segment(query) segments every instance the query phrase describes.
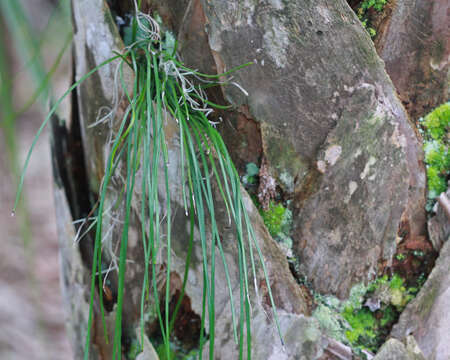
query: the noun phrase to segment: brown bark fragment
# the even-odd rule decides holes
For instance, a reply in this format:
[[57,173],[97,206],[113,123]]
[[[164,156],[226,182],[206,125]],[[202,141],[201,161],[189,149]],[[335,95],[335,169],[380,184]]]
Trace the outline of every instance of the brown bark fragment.
[[377,38],[375,42],[378,52],[386,65],[386,70],[390,76],[398,92],[399,96],[413,121],[417,120],[448,99],[449,95],[449,83],[448,79],[450,48],[450,31],[448,27],[448,14],[450,10],[449,2],[445,0],[430,1],[426,0],[405,0],[396,2],[393,12],[385,29]]

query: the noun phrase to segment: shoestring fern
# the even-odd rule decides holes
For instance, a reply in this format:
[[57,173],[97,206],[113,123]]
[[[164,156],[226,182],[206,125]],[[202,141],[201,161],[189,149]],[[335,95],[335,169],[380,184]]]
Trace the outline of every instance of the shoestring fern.
[[[91,228],[95,228],[95,237],[90,290],[90,306],[84,359],[88,359],[94,312],[94,296],[98,286],[100,311],[106,338],[106,324],[102,290],[106,278],[102,265],[105,261],[105,219],[109,211],[108,199],[111,183],[119,176],[124,184],[115,202],[123,209],[119,254],[116,265],[118,278],[116,316],[113,341],[113,359],[120,359],[122,355],[122,323],[128,240],[133,199],[136,195],[135,189],[140,189],[141,232],[145,259],[145,267],[140,306],[141,344],[144,336],[144,310],[152,297],[163,341],[166,358],[171,358],[170,338],[185,291],[191,259],[195,227],[199,237],[203,275],[203,295],[199,351],[198,355],[201,360],[204,346],[209,340],[209,357],[213,359],[215,342],[215,267],[218,260],[223,263],[230,302],[234,339],[239,345],[239,358],[251,358],[251,309],[249,268],[255,280],[258,259],[264,274],[278,332],[281,336],[274,303],[262,254],[245,207],[238,174],[221,136],[208,116],[216,109],[230,108],[210,102],[204,88],[231,83],[230,74],[250,64],[245,64],[219,75],[202,74],[183,65],[176,53],[176,43],[169,32],[162,32],[158,23],[148,15],[138,11],[124,34],[125,49],[91,70],[78,81],[55,103],[38,132],[26,159],[17,196],[19,200],[24,174],[37,139],[62,100],[91,75],[107,64],[117,63],[115,82],[124,98],[116,100],[107,116],[99,116],[92,126],[107,122],[119,123],[118,130],[112,133],[98,201],[90,216]],[[173,214],[169,172],[169,150],[166,140],[165,127],[169,117],[175,120],[179,131],[181,191],[184,210],[189,221],[190,233],[181,292],[174,311],[170,312],[170,277],[172,265],[172,224]],[[215,195],[216,188],[226,209],[229,222],[234,227],[238,251],[239,279],[239,311],[236,310],[229,270],[223,248],[217,216]],[[165,286],[161,293],[157,277],[161,270],[156,264],[162,248],[165,249]],[[115,119],[117,103],[124,99],[128,105],[121,119]],[[134,74],[132,89],[124,80],[124,67],[131,68]],[[203,332],[207,323],[208,338]],[[115,254],[107,254],[115,261]],[[164,196],[159,195],[164,188]],[[216,250],[220,258],[216,260]]]

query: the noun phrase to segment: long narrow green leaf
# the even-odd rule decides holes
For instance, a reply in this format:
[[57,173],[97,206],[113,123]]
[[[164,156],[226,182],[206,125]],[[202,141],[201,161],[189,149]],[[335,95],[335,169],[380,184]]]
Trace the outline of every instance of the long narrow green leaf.
[[87,79],[101,68],[119,58],[119,56],[115,56],[111,58],[106,60],[94,68],[83,76],[66,91],[56,102],[54,106],[53,106],[41,125],[36,134],[28,152],[27,155],[19,183],[15,201],[12,212],[14,215],[19,200],[22,192],[23,184],[25,175],[31,155],[38,140],[42,132],[46,126],[48,122],[52,116],[58,108],[61,103],[70,93]]
[[72,42],[73,34],[68,32],[65,42],[63,46],[60,50],[53,64],[50,69],[42,80],[39,86],[32,95],[29,99],[16,114],[17,118],[22,115],[30,109],[30,108],[36,101],[39,97],[49,86],[50,81],[53,76],[58,68],[63,57],[67,49]]
[[[34,50],[38,47],[36,38],[29,25],[29,21],[26,17],[25,12],[22,7],[20,1],[2,0],[4,1],[0,1],[0,7],[9,26],[11,33],[15,40],[15,44],[19,45],[18,48],[22,58],[29,59],[33,57]],[[30,73],[38,84],[43,83],[46,72],[41,58],[37,57],[34,61],[29,64],[28,68]],[[48,98],[48,88],[44,93],[44,98]]]
[[[91,283],[90,300],[89,313],[86,337],[86,342],[84,354],[84,360],[89,360],[89,352],[93,319],[93,309],[95,290],[96,273],[98,272],[98,268],[99,252],[101,252],[102,232],[104,205],[106,199],[106,195],[109,182],[112,175],[112,171],[114,162],[114,156],[120,144],[121,136],[125,128],[127,118],[130,111],[129,108],[125,113],[125,114],[112,146],[112,149],[109,155],[105,172],[101,187],[101,194],[99,200],[96,231],[94,243],[94,250],[91,277]],[[78,85],[82,82],[81,80],[77,83],[73,85]],[[99,276],[101,282],[101,273],[99,272],[98,276]],[[99,66],[93,70],[97,70],[101,67]],[[83,82],[88,77],[82,78]],[[91,71],[91,72],[90,76],[95,71]],[[117,55],[115,59],[120,58]],[[107,61],[102,64],[105,65]]]

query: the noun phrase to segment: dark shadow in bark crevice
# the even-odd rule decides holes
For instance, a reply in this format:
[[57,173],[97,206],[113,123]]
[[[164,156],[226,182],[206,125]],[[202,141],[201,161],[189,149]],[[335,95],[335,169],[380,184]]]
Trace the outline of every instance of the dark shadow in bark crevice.
[[[94,211],[97,195],[90,192],[85,164],[85,156],[82,141],[79,114],[77,90],[72,91],[70,98],[71,104],[70,122],[54,114],[50,120],[51,147],[53,175],[56,186],[63,189],[65,193],[73,220],[85,219],[94,215]],[[78,245],[82,260],[87,269],[91,269],[94,246],[95,228],[86,234],[78,243]],[[112,311],[116,298],[115,294],[109,294],[107,289],[103,294],[105,310]],[[79,230],[82,234],[88,227],[89,223],[87,222],[78,222],[73,225],[76,234]],[[73,77],[72,82],[76,81]]]

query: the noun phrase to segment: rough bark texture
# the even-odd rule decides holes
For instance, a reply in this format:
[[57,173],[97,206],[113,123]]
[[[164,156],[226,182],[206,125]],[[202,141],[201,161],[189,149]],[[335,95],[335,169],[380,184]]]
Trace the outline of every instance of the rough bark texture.
[[[222,71],[252,60],[253,65],[235,74],[235,80],[250,93],[248,97],[233,85],[224,88],[225,98],[237,107],[247,106],[249,115],[260,124],[264,154],[278,183],[294,202],[294,247],[304,271],[316,290],[345,297],[353,284],[376,274],[379,262],[390,260],[402,238],[423,235],[424,229],[425,178],[420,147],[403,108],[368,36],[345,1],[286,2],[276,1],[190,1],[176,7],[169,0],[157,6],[169,23],[176,24],[183,57],[188,64],[206,71]],[[400,225],[408,230],[399,237],[396,233]],[[206,35],[210,49],[209,53],[204,53]],[[211,64],[210,52],[216,67]],[[191,35],[197,36],[194,44]]]
[[450,236],[450,188],[446,193],[442,193],[435,206],[435,215],[428,220],[427,224],[430,240],[435,250],[438,252],[440,251],[444,243],[449,240]]
[[[259,288],[258,296],[253,291],[252,302],[252,325],[255,338],[252,348],[255,359],[267,359],[268,355],[287,359],[301,353],[308,359],[319,357],[327,343],[322,337],[316,321],[303,315],[309,313],[304,294],[290,273],[286,259],[268,233],[254,205],[243,189],[245,202],[254,227],[256,238],[264,255],[275,300],[279,313],[282,332],[285,336],[285,352],[282,347],[272,320],[267,314],[271,312],[266,285],[262,272],[258,270],[256,282]],[[113,78],[115,68],[113,64],[105,67],[80,87],[74,100],[74,110],[79,118],[84,153],[89,155],[85,160],[87,179],[84,191],[91,192],[90,201],[92,207],[103,175],[104,163],[109,144],[109,136],[121,118],[120,103],[117,112],[117,120],[90,127],[98,118],[98,111],[103,106],[110,106],[114,94]],[[120,49],[122,45],[108,8],[102,1],[85,0],[73,2],[73,10],[75,33],[75,76],[76,80],[100,63],[110,57],[113,49]],[[182,202],[178,130],[174,121],[169,121],[165,129],[169,155],[173,218],[173,249],[171,281],[171,291],[175,301],[180,289],[187,249],[189,223],[184,211]],[[145,269],[140,220],[140,192],[136,189],[132,209],[127,258],[134,260],[127,265],[124,306],[123,341],[128,344],[135,339],[140,313],[141,288]],[[83,347],[83,335],[86,327],[87,305],[89,289],[89,258],[92,254],[92,237],[81,240],[88,250],[83,269],[79,260],[79,250],[75,248],[63,255],[68,269],[74,261],[78,266],[65,274],[67,285],[70,277],[80,279],[80,285],[74,288],[80,292],[73,297],[76,304],[84,308],[74,312],[72,325],[78,350]],[[190,271],[182,313],[187,317],[188,324],[175,329],[179,336],[190,336],[196,341],[199,331],[203,289],[202,277],[201,249],[196,231],[193,254],[193,261]],[[216,286],[216,340],[217,347],[215,358],[220,359],[228,357],[237,358],[237,346],[233,341],[229,298],[226,286]],[[228,223],[224,205],[218,202],[217,209],[219,227],[231,277],[235,300],[239,298],[238,255],[235,236]],[[99,316],[98,298],[96,294],[93,342],[99,358],[110,358],[112,340],[109,345],[104,342]],[[115,316],[113,305],[116,294],[116,281],[113,273],[102,297],[112,304],[105,304],[107,322],[111,335]],[[118,176],[111,184],[107,202],[112,202],[123,187],[122,180]],[[121,229],[118,224],[104,241],[114,248],[119,241]],[[222,265],[218,261],[216,271],[216,284],[226,284]],[[61,225],[60,234],[62,243],[69,244],[74,233],[66,233]],[[62,213],[66,207],[64,197],[59,189],[56,198]],[[150,321],[146,328],[148,336],[154,334],[154,319],[149,315]],[[166,256],[163,251],[157,265],[164,273]],[[109,214],[115,218],[120,219],[124,216],[122,208]],[[111,219],[105,218],[104,230],[113,225]],[[164,204],[164,189],[160,189],[161,204]],[[161,216],[165,213],[162,205]]]
[[413,347],[409,344],[406,346],[401,342],[395,339],[389,339],[380,349],[377,354],[372,360],[426,360],[423,356],[420,351]]
[[448,310],[450,306],[450,243],[448,240],[444,245],[434,268],[424,285],[415,299],[411,301],[401,315],[399,320],[392,330],[391,336],[403,340],[409,336],[413,336],[426,359],[433,360],[442,360],[450,358],[450,314]]
[[[74,242],[77,228],[72,221],[88,216],[82,209],[86,194],[81,187],[85,185],[83,165],[81,169],[77,168],[82,160],[82,150],[79,143],[74,147],[79,138],[71,129],[76,119],[72,118],[72,106],[69,105],[68,113],[55,115],[51,120],[51,145],[54,185],[54,196],[60,257],[61,281],[61,286],[66,316],[66,326],[68,337],[72,347],[74,359],[79,359],[83,358],[89,312],[89,285],[90,273],[88,264],[83,259],[83,252],[85,260],[92,256],[91,244],[85,242],[78,247]],[[99,353],[95,347],[91,352],[91,359],[99,359]]]
[[378,52],[386,65],[386,70],[390,76],[398,92],[399,96],[413,120],[425,115],[436,107],[449,99],[449,75],[450,35],[448,15],[450,10],[449,2],[445,0],[396,0],[394,10],[389,22],[377,38],[375,42]]
[[[422,235],[424,223],[425,180],[419,144],[372,43],[345,1],[249,1],[239,0],[182,1],[168,0],[155,4],[164,21],[179,35],[181,52],[187,64],[208,72],[220,72],[251,60],[255,64],[235,74],[235,81],[248,91],[248,97],[234,86],[223,88],[223,96],[237,108],[226,120],[244,116],[255,120],[261,132],[261,144],[271,172],[288,196],[294,199],[294,249],[301,261],[304,273],[318,291],[345,297],[352,285],[376,274],[379,262],[391,260],[401,237]],[[244,191],[244,197],[268,270],[286,344],[283,352],[272,321],[265,315],[270,312],[265,283],[260,270],[256,275],[260,294],[252,293],[253,359],[314,359],[320,357],[329,341],[321,335],[316,321],[306,316],[308,309],[305,295],[295,282],[283,254],[271,238],[249,197]],[[117,126],[117,120],[90,127],[97,120],[100,107],[112,105],[114,90],[114,63],[103,68],[78,90],[74,110],[79,118],[87,174],[84,190],[88,195],[82,204],[92,207],[102,178],[111,130]],[[123,46],[107,5],[100,0],[78,0],[73,2],[75,37],[75,80],[79,78]],[[125,286],[123,337],[124,345],[135,339],[140,312],[140,295],[145,268],[141,237],[139,190],[135,190],[128,244],[128,259]],[[74,233],[67,230],[67,205],[59,187],[56,197],[65,219],[60,226],[61,241],[65,248],[66,283],[73,281],[78,285],[70,303],[76,309],[73,324],[76,341],[80,342],[85,328],[92,239],[84,239],[80,249],[82,257],[66,247]],[[165,128],[169,153],[172,205],[174,209],[172,295],[176,299],[183,275],[188,241],[188,220],[184,214],[180,192],[179,141],[175,122],[170,120]],[[191,325],[178,328],[179,334],[191,334],[194,340],[200,329],[199,319],[202,303],[202,268],[200,260],[200,247],[196,234],[193,259],[182,310]],[[224,286],[216,286],[216,359],[237,358],[236,349],[232,336],[228,294]],[[239,297],[238,256],[234,234],[228,225],[224,206],[218,202],[217,217],[231,277],[235,299]],[[93,358],[109,358],[112,341],[107,346],[102,337],[96,297]],[[114,323],[115,277],[112,273],[105,292],[108,327]],[[124,185],[118,176],[112,183],[107,202],[112,203]],[[114,248],[120,237],[120,225],[116,225],[104,242]],[[105,223],[104,229],[114,225],[112,218],[122,219],[124,210],[118,208]],[[225,284],[224,271],[217,262],[216,283]],[[71,206],[73,219],[87,215],[86,210],[78,212]],[[156,264],[164,272],[164,251]],[[65,184],[69,205],[73,188]],[[154,333],[153,324],[148,322],[147,335]],[[116,116],[120,120],[123,109],[119,103]],[[406,231],[397,236],[400,223]],[[160,190],[160,199],[164,203],[164,189]]]

